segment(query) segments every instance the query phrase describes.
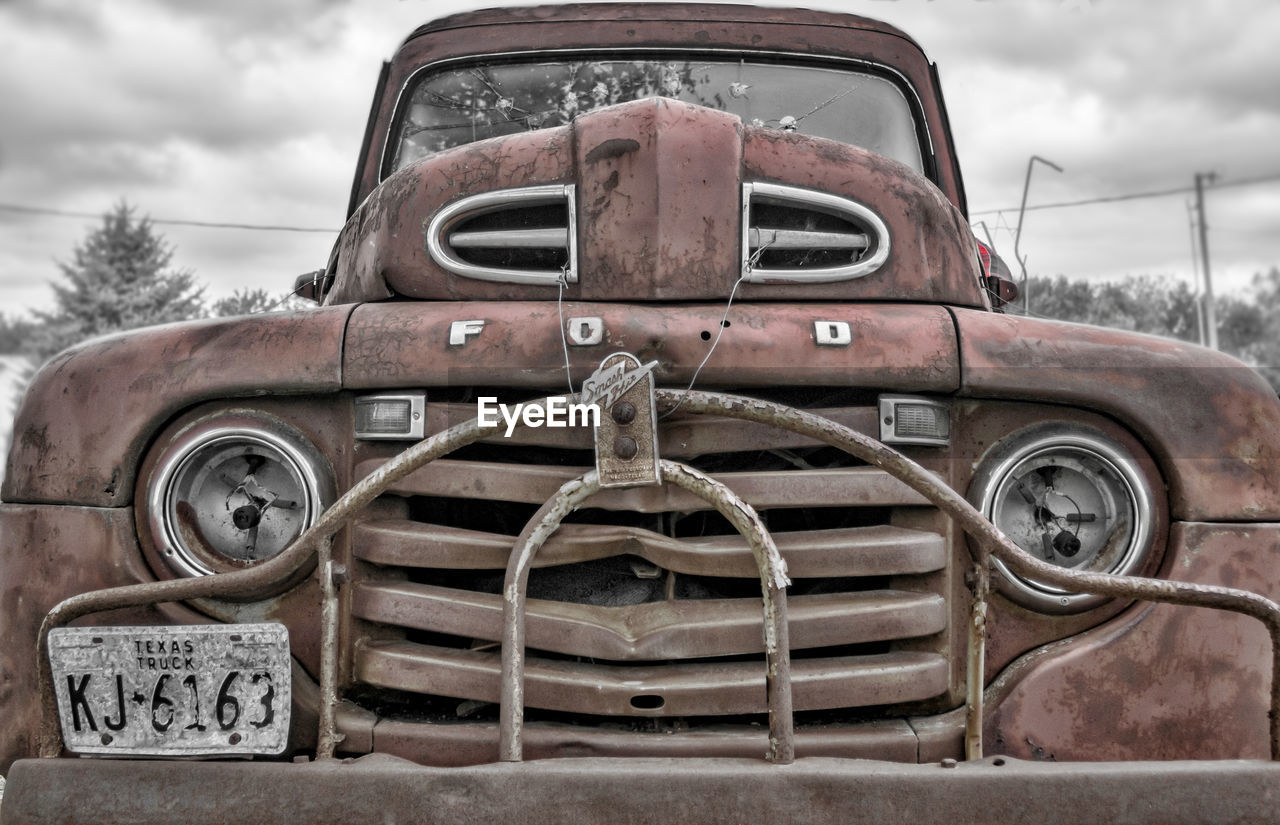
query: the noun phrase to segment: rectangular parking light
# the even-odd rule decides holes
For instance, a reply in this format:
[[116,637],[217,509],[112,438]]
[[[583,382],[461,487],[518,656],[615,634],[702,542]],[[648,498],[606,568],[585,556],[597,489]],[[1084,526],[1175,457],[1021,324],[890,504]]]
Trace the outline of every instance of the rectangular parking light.
[[946,403],[925,398],[910,396],[895,396],[885,395],[878,398],[880,439],[882,443],[937,446],[948,446],[950,437],[950,420],[949,407]]
[[355,399],[355,438],[363,440],[420,440],[424,434],[426,394],[422,393],[364,395]]

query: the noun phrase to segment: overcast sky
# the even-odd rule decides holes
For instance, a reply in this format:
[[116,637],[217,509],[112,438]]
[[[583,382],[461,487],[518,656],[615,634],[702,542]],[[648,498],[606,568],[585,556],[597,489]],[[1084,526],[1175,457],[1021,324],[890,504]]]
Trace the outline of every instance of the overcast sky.
[[[179,265],[193,269],[215,299],[244,287],[286,291],[295,275],[323,266],[342,219],[379,63],[420,22],[446,13],[496,4],[480,0],[221,0],[213,4],[144,0],[0,0],[0,310],[9,315],[52,304],[49,282],[96,220],[9,209],[100,214],[123,198],[154,219],[282,225],[330,230],[318,233],[238,230],[161,225]],[[1214,172],[1222,185],[1207,194],[1215,291],[1244,291],[1252,274],[1280,263],[1280,4],[1272,0],[1178,0],[808,0],[800,5],[865,14],[893,22],[914,36],[940,66],[975,223],[983,220],[1012,264],[1013,234],[1029,155],[1042,155],[1064,168],[1063,174],[1037,165],[1029,194],[1031,206],[1191,187],[1195,172]],[[1193,275],[1186,193],[1026,213],[1021,246],[1033,274],[1109,277],[1146,273],[1188,279]]]

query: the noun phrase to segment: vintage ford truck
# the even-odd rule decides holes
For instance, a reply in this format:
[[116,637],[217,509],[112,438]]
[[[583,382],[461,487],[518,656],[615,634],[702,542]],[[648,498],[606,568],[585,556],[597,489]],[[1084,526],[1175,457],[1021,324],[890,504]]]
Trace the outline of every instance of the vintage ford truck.
[[0,771],[8,778],[4,822],[1133,822],[1276,822],[1280,795],[1275,708],[1280,540],[1280,401],[1255,373],[1222,355],[1178,342],[1004,314],[1009,285],[986,269],[973,235],[935,67],[903,32],[863,17],[771,8],[636,3],[491,10],[450,16],[417,29],[381,71],[344,226],[326,268],[300,283],[315,309],[156,327],[93,341],[55,357],[34,379],[17,416],[0,508]]

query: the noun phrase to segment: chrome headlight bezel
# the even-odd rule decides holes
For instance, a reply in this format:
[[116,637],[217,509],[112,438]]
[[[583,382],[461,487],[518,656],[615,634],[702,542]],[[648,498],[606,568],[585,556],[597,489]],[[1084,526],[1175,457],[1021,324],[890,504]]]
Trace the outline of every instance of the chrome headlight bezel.
[[[299,430],[273,417],[251,411],[232,411],[197,420],[177,433],[163,449],[147,484],[145,513],[151,541],[166,565],[178,576],[191,577],[243,569],[275,556],[305,529],[311,526],[335,497],[334,473],[319,451]],[[265,523],[269,528],[268,543],[261,558],[238,557],[226,551],[235,512],[230,505],[247,496],[244,492],[232,501],[233,482],[244,479],[211,478],[214,468],[250,455],[269,475],[268,487],[280,489],[276,496],[290,496],[287,516],[275,518],[277,508],[259,507],[258,527]],[[204,514],[184,505],[189,497],[207,497],[219,491],[214,485],[227,486],[226,512],[211,513],[207,500]],[[258,549],[255,533],[254,551]]]
[[[1133,454],[1118,442],[1092,427],[1064,423],[1038,425],[1005,438],[984,458],[971,486],[970,500],[1003,533],[1032,555],[1063,567],[1120,575],[1137,575],[1148,567],[1153,552],[1157,510],[1152,483]],[[1075,593],[1014,574],[1001,562],[993,558],[994,580],[1000,592],[1016,603],[1041,613],[1066,614],[1081,612],[1108,602],[1109,597]],[[1076,540],[1082,531],[1088,533],[1075,553],[1084,553],[1077,561],[1060,555],[1048,560],[1042,548],[1050,531],[1066,532],[1065,516],[1050,519],[1054,505],[1063,510],[1076,505],[1075,498],[1092,500],[1093,523],[1076,523]],[[1075,497],[1048,489],[1030,493],[1028,479],[1047,470],[1066,473],[1065,482]],[[1055,504],[1048,501],[1047,491],[1056,493]],[[1035,526],[1028,526],[1028,514]]]

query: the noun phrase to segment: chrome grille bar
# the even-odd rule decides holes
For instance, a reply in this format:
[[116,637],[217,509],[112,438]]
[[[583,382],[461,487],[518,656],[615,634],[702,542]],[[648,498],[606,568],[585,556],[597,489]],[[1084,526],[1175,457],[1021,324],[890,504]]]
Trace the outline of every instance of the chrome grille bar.
[[[530,648],[594,659],[605,659],[618,662],[757,654],[763,652],[759,598],[662,601],[621,607],[606,607],[533,599],[526,600],[526,639]],[[924,636],[945,630],[947,619],[945,602],[939,595],[890,591],[791,597],[788,616],[793,650],[828,647]],[[352,615],[369,621],[497,642],[502,634],[502,599],[498,594],[478,593],[415,583],[360,584],[354,589]]]
[[[670,716],[758,714],[766,712],[765,672],[759,661],[708,665],[682,664],[645,667],[594,665],[530,658],[525,661],[524,701],[527,706],[567,712],[617,716]],[[793,708],[800,710],[836,707],[864,707],[924,700],[947,691],[949,664],[944,656],[929,653],[899,652],[867,656],[792,661]],[[498,653],[445,648],[408,642],[367,642],[356,649],[355,676],[363,682],[379,687],[434,694],[496,703],[499,699],[501,661]]]
[[[762,509],[781,507],[827,507],[928,506],[928,499],[883,471],[870,466],[827,470],[711,473],[711,477],[729,487],[754,507]],[[445,496],[538,504],[555,494],[561,485],[589,469],[584,467],[541,466],[441,459],[397,482],[389,491],[402,495]],[[591,507],[647,513],[705,510],[711,507],[697,497],[678,488],[665,487],[609,489],[592,499]],[[384,463],[379,460],[360,462],[355,473],[359,479],[372,474]]]
[[454,232],[449,237],[449,244],[456,248],[565,248],[570,241],[568,228],[543,228],[535,229],[490,231]]
[[[794,578],[912,575],[941,570],[946,564],[945,539],[938,533],[885,525],[772,534]],[[746,543],[737,535],[675,539],[641,528],[612,525],[565,524],[548,540],[535,562],[535,568],[574,563],[627,554],[638,556],[665,569],[690,575],[754,578],[759,574]],[[514,540],[512,536],[398,519],[360,523],[354,530],[354,552],[359,558],[381,565],[416,568],[504,570]]]
[[748,231],[748,245],[750,249],[757,249],[763,246],[778,250],[829,249],[866,249],[870,243],[866,233],[844,233],[786,229],[780,228],[765,228],[751,227]]

